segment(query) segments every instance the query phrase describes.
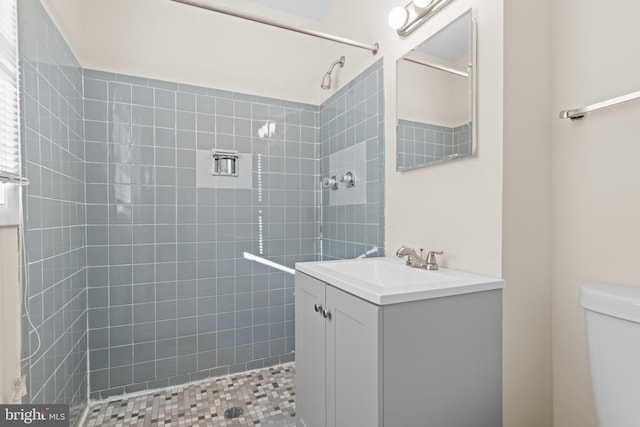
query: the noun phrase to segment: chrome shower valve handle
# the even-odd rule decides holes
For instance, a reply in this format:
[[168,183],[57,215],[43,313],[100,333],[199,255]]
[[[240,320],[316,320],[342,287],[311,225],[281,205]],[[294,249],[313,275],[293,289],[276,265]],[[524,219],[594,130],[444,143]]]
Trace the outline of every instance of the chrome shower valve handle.
[[345,175],[340,177],[340,182],[346,184],[347,187],[351,187],[355,186],[355,177],[353,173],[348,171]]
[[339,188],[338,185],[338,180],[336,176],[335,175],[330,178],[329,177],[325,177],[322,179],[322,183],[323,187],[327,188],[331,188],[332,190],[336,190]]

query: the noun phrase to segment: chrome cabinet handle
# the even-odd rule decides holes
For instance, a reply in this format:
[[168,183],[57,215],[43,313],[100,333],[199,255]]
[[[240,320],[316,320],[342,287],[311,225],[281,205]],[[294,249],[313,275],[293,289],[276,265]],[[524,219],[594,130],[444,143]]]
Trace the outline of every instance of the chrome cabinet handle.
[[330,319],[331,317],[331,313],[320,305],[316,303],[315,305],[314,303],[314,310],[316,313],[320,313],[325,319]]

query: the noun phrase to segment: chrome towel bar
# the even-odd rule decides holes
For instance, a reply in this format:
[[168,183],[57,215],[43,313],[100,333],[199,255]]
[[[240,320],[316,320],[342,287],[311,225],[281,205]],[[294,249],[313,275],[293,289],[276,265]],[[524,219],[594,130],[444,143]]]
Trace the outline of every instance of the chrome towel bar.
[[640,91],[636,91],[625,95],[614,98],[597,103],[578,109],[564,110],[560,112],[559,117],[561,119],[581,119],[585,117],[586,113],[600,109],[606,108],[615,105],[625,102],[640,98]]

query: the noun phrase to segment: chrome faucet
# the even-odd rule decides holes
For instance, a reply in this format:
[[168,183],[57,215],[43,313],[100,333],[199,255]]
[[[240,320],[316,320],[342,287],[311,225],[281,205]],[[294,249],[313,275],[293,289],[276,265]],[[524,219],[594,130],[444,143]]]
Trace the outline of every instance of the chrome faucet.
[[444,253],[441,251],[429,251],[425,260],[422,256],[424,250],[420,248],[420,255],[418,255],[413,248],[407,247],[403,245],[396,251],[396,256],[402,258],[406,256],[407,257],[406,264],[408,266],[430,270],[438,270],[439,267],[437,263],[435,255],[440,255]]
[[406,265],[418,268],[423,268],[424,261],[422,258],[422,249],[419,257],[413,248],[407,247],[403,245],[396,251],[396,256],[402,258],[407,256]]

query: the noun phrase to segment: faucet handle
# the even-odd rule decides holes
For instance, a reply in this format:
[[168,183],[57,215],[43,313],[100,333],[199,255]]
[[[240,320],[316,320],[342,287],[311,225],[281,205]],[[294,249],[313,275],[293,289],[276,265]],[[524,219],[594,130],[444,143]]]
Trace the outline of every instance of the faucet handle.
[[429,270],[438,270],[439,267],[436,260],[436,256],[434,255],[441,255],[445,252],[441,251],[430,251],[427,253],[426,262],[426,268]]

